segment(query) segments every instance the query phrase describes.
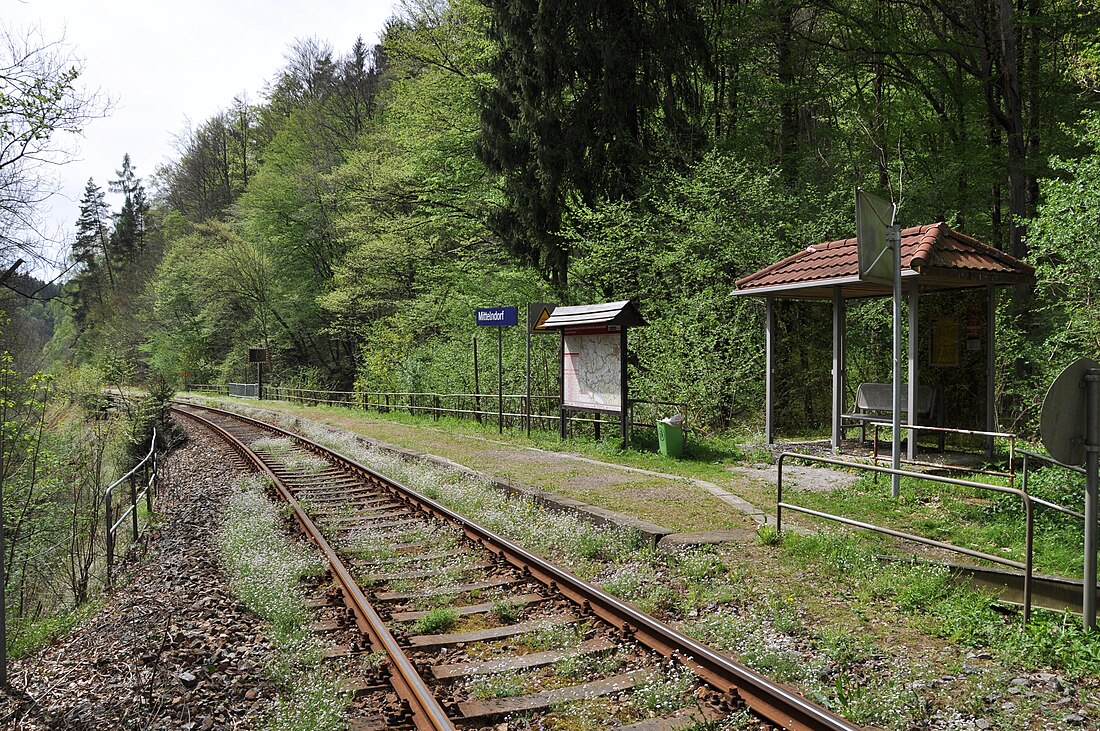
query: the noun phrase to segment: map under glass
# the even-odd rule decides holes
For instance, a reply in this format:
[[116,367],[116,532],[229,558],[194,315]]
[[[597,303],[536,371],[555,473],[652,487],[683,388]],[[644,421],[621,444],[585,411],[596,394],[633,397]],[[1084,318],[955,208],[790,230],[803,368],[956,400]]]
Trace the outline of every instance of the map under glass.
[[566,406],[604,410],[621,410],[621,374],[622,358],[620,333],[602,333],[598,334],[565,334],[564,339],[564,357],[563,362],[564,384],[564,402]]

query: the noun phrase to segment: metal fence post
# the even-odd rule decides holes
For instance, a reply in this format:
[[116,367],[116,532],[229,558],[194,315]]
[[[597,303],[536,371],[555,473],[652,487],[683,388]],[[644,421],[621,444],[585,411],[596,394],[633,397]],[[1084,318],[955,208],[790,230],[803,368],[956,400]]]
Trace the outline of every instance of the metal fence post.
[[137,506],[136,476],[131,476],[129,479],[132,522],[132,542],[138,541],[139,532]]
[[154,451],[151,458],[152,466],[151,475],[147,465],[146,472],[146,500],[148,512],[152,513],[154,508],[154,492],[156,487],[157,475],[157,453]]
[[110,490],[105,497],[106,539],[106,550],[107,554],[106,559],[107,585],[109,589],[113,584],[113,563],[114,545],[113,514]]

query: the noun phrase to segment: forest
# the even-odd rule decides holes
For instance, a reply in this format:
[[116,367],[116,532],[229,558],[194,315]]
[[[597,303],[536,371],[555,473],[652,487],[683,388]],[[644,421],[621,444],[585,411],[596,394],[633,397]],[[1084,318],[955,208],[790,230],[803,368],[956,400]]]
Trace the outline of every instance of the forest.
[[[1098,351],[1100,320],[1092,314],[1098,255],[1089,241],[1096,217],[1100,73],[1096,4],[1054,1],[762,2],[739,0],[633,0],[535,5],[509,0],[408,0],[388,23],[377,45],[334,50],[323,38],[301,38],[288,48],[259,102],[231,98],[221,112],[181,133],[176,161],[139,176],[143,162],[119,150],[120,168],[87,182],[71,248],[71,270],[54,297],[9,298],[5,342],[25,372],[88,368],[114,384],[251,381],[247,346],[268,347],[274,384],[366,391],[473,392],[473,308],[541,301],[571,304],[633,298],[650,324],[631,333],[632,397],[685,402],[694,425],[705,432],[758,433],[762,422],[763,306],[732,294],[735,280],[811,244],[854,235],[853,190],[859,186],[896,201],[903,226],[941,221],[1038,267],[1037,282],[1001,298],[997,417],[1002,429],[1031,434],[1046,385],[1066,362]],[[779,312],[781,366],[800,378],[779,377],[779,428],[795,433],[820,431],[827,419],[827,393],[807,393],[800,379],[827,378],[828,306],[790,304]],[[888,375],[889,304],[870,301],[849,310],[851,386]],[[520,335],[506,339],[505,391],[522,392],[524,344]],[[535,392],[555,393],[556,376],[543,367]],[[104,187],[124,200],[116,212],[105,203]]]
[[[1091,242],[1100,221],[1100,8],[1095,0],[856,0],[614,0],[539,4],[508,0],[405,0],[375,44],[336,50],[322,38],[300,38],[289,47],[259,100],[227,99],[222,111],[179,133],[176,159],[154,169],[118,149],[119,167],[87,182],[68,241],[65,274],[52,282],[30,263],[43,258],[30,223],[48,194],[41,167],[56,140],[111,112],[110,103],[80,91],[81,67],[49,41],[5,28],[0,85],[0,484],[5,508],[2,596],[12,652],[40,641],[73,616],[53,612],[84,603],[101,586],[104,488],[146,450],[168,395],[190,385],[253,380],[248,347],[269,349],[271,383],[298,388],[469,393],[496,381],[494,357],[473,365],[474,308],[544,302],[575,304],[631,299],[649,324],[631,331],[631,398],[682,402],[694,432],[758,441],[763,424],[764,306],[734,293],[736,280],[812,244],[854,236],[854,191],[858,186],[896,202],[903,227],[939,221],[1036,266],[1036,281],[999,298],[996,406],[999,429],[1034,438],[1045,388],[1067,362],[1100,353],[1100,250]],[[784,303],[778,313],[777,419],[780,435],[823,435],[829,416],[828,376],[829,304]],[[890,302],[855,303],[848,309],[848,385],[889,379]],[[525,350],[520,327],[504,339],[506,392],[523,391]],[[538,338],[534,392],[556,396],[555,338]],[[103,389],[147,388],[156,398],[103,420]]]

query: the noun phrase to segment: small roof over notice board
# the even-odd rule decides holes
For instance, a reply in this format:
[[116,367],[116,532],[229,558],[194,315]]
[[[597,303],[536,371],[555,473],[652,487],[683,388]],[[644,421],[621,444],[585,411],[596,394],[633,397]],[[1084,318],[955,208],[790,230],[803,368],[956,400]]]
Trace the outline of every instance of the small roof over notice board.
[[559,306],[554,309],[550,316],[539,329],[546,330],[593,326],[616,326],[627,327],[644,326],[646,323],[630,300],[615,302],[575,306]]

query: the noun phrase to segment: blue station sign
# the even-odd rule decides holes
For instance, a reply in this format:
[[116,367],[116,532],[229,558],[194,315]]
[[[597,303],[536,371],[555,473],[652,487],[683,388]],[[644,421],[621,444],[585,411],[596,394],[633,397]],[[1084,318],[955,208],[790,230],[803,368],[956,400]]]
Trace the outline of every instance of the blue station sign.
[[517,325],[518,321],[518,307],[495,307],[493,308],[475,308],[475,321],[478,326],[487,327],[504,327]]

